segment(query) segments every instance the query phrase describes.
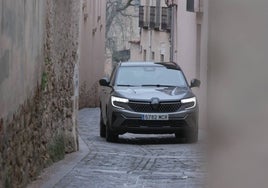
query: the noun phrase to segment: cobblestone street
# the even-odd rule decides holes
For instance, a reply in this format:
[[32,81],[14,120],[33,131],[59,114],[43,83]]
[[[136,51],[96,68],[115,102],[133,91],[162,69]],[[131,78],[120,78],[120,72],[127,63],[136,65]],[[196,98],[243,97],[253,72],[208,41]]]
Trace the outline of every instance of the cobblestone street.
[[197,188],[204,187],[205,169],[204,150],[202,144],[202,139],[196,144],[183,144],[181,140],[176,140],[173,135],[142,135],[126,134],[121,136],[118,143],[107,143],[104,138],[99,137],[99,131],[98,127],[99,121],[99,109],[84,109],[79,112],[79,134],[88,147],[89,151],[88,155],[81,161],[62,179],[54,186],[58,188],[67,187],[86,187],[95,188],[99,187],[106,188],[123,187],[134,188],[147,187],[190,188]]

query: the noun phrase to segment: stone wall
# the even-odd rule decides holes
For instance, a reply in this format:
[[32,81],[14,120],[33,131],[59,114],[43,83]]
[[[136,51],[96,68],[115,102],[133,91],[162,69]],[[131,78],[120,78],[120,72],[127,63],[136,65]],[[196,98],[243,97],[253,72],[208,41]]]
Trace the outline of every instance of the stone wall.
[[54,162],[63,158],[66,153],[78,151],[77,126],[76,120],[78,105],[78,79],[80,31],[80,22],[82,6],[81,1],[75,0],[68,0],[62,1],[52,0],[42,1],[30,0],[26,1],[20,0],[2,0],[0,4],[0,23],[1,27],[0,32],[0,58],[1,62],[0,79],[0,175],[0,187],[24,187],[39,174],[41,170]]
[[30,95],[33,96],[36,85],[40,80],[42,72],[43,51],[44,35],[45,2],[33,0],[26,1],[20,0],[1,0],[0,7],[0,60],[1,64],[0,73],[0,115],[6,117],[13,114],[17,110],[18,106],[24,102]]
[[[47,30],[45,52],[45,69],[43,73],[43,78],[45,77],[47,83],[43,84],[43,88],[46,95],[45,101],[47,106],[47,113],[52,113],[52,122],[57,123],[62,126],[65,136],[66,148],[66,152],[77,150],[76,121],[76,117],[78,106],[78,86],[75,80],[75,76],[78,72],[76,70],[79,65],[79,57],[80,27],[81,5],[80,1],[74,0],[66,0],[64,1],[47,1],[48,6],[46,25]],[[49,118],[50,122],[51,118]]]

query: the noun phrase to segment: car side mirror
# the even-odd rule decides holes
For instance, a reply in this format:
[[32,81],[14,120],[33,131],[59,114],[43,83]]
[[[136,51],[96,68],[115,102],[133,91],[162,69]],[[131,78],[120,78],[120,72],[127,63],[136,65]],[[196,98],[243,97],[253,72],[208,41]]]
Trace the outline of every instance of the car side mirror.
[[102,86],[107,86],[105,87],[109,86],[110,83],[108,78],[105,77],[99,80],[99,85]]
[[199,81],[201,80],[196,79],[192,79],[194,80],[191,80],[190,88],[191,86],[191,88],[196,87],[200,87],[201,82]]

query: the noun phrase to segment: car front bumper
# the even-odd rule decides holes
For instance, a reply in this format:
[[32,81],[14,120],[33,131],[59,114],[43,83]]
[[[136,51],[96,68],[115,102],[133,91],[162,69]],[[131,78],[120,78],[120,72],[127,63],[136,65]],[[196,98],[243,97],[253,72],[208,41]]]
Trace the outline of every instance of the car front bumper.
[[[110,129],[111,129],[119,134],[123,134],[127,132],[131,133],[148,134],[170,134],[178,132],[189,129],[194,130],[198,129],[198,108],[170,113],[160,113],[163,114],[168,114],[168,120],[143,120],[142,115],[143,117],[144,113],[135,112],[121,109],[113,108],[110,115]],[[151,113],[146,113],[147,115]],[[155,112],[151,114],[156,114]]]

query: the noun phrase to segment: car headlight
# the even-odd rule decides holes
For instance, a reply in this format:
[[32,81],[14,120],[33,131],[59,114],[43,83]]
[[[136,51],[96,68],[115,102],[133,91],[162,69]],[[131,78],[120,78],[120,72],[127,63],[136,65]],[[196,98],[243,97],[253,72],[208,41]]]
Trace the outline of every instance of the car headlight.
[[113,106],[117,108],[124,109],[127,102],[128,104],[129,100],[128,99],[112,96],[111,97],[111,102]]
[[193,98],[182,99],[181,102],[183,105],[185,109],[191,109],[196,107],[196,97],[191,97]]

